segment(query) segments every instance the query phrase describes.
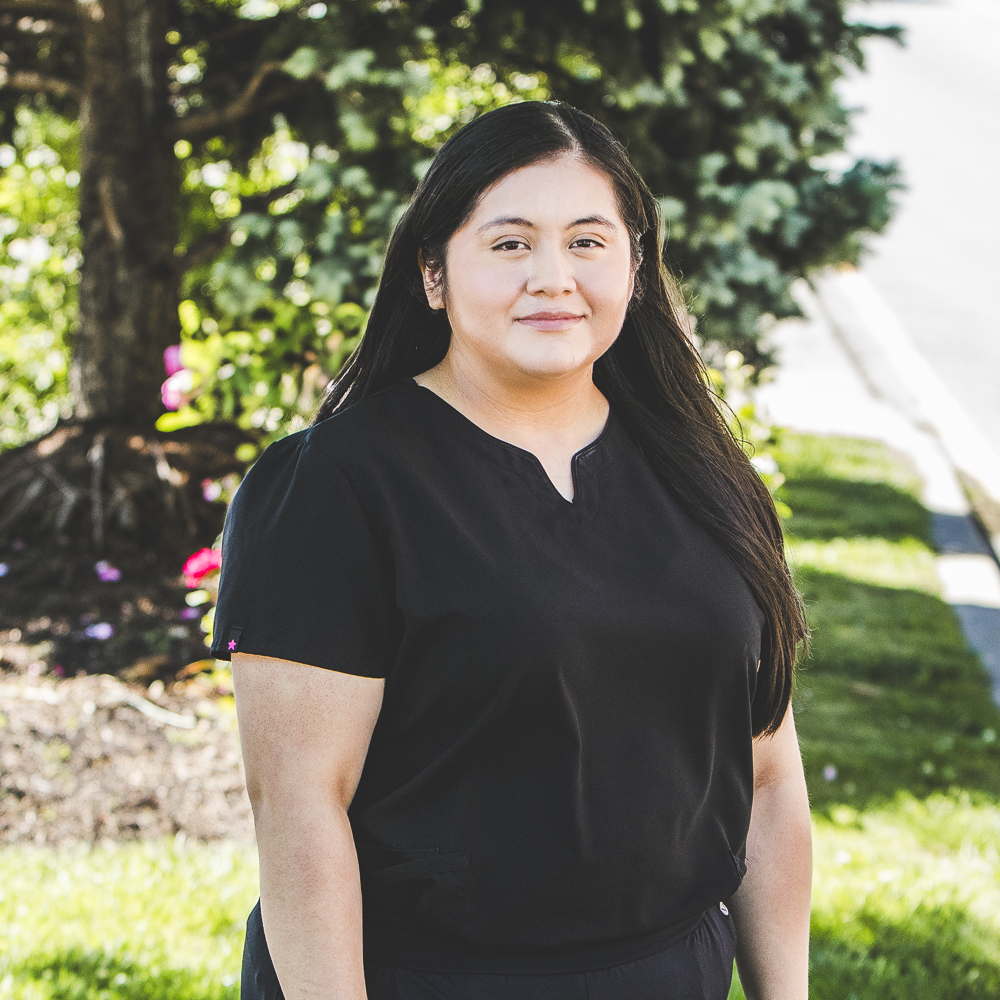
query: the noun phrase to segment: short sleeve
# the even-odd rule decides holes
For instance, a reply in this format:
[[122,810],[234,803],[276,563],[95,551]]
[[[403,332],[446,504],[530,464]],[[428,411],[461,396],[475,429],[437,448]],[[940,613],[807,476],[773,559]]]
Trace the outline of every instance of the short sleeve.
[[356,494],[333,458],[310,443],[305,431],[272,444],[249,471],[233,498],[224,526],[221,578],[213,632],[212,655],[229,660],[236,651],[276,657],[356,675],[386,677],[397,646],[391,559],[381,552]]

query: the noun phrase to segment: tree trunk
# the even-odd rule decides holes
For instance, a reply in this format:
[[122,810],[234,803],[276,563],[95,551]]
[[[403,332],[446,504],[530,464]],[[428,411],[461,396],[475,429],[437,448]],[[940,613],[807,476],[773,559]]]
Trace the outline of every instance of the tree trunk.
[[166,0],[82,0],[79,5],[84,28],[81,127],[80,223],[83,236],[83,261],[79,296],[79,318],[71,375],[78,418],[149,426],[162,411],[158,389],[164,376],[162,351],[179,340],[177,310],[179,276],[174,261],[176,176],[175,158],[165,130],[168,119],[167,89]]

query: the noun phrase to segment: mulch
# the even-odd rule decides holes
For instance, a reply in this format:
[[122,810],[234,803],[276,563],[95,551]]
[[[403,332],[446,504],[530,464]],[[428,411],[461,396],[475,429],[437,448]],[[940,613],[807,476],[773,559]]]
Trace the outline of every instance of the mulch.
[[252,815],[243,777],[236,718],[232,700],[203,674],[165,686],[156,680],[148,688],[107,675],[87,675],[64,679],[36,674],[32,663],[12,662],[25,647],[0,640],[0,731],[0,844],[29,843],[61,847],[75,843],[154,839],[179,834],[194,840],[252,839]]
[[201,620],[207,606],[190,607],[182,567],[190,554],[214,544],[222,528],[227,500],[247,463],[234,455],[259,437],[228,424],[204,424],[170,433],[110,422],[68,421],[37,441],[0,453],[0,844],[26,842],[56,846],[180,835],[199,840],[252,838],[251,812],[244,788],[235,710],[205,646]]
[[188,556],[215,543],[223,527],[227,501],[247,464],[234,456],[241,447],[255,447],[253,433],[226,424],[204,424],[168,433],[116,424],[67,422],[35,442],[0,452],[0,634],[18,632],[18,640],[45,649],[35,657],[64,677],[105,673],[148,684],[158,677],[166,683],[187,664],[207,656],[199,623],[203,610],[186,606],[188,590],[182,570]]

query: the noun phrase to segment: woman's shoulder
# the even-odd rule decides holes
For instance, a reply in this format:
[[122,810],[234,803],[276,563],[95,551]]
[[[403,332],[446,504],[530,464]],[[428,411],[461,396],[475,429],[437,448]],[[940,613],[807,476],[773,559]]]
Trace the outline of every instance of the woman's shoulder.
[[413,391],[414,383],[408,381],[394,384],[338,411],[329,417],[299,433],[303,435],[302,445],[320,451],[332,459],[349,465],[359,458],[368,460],[404,449],[407,432],[414,426]]
[[408,420],[405,387],[392,386],[350,406],[317,424],[290,434],[270,444],[249,469],[235,495],[231,509],[231,519],[251,523],[271,517],[276,510],[299,511],[314,506],[326,508],[339,497],[348,505],[369,494],[368,484],[380,478],[379,469],[406,463],[408,451],[405,430]]
[[395,463],[405,458],[409,451],[408,442],[415,425],[412,394],[405,383],[390,386],[337,412],[319,423],[288,435],[269,445],[247,473],[244,482],[273,484],[289,478],[308,479],[334,477],[352,480],[359,469],[370,469],[386,462]]

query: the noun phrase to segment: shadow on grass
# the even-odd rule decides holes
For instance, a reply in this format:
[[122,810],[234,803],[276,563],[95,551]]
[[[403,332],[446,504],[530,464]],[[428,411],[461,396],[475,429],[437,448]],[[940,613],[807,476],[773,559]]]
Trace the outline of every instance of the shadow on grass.
[[780,431],[773,452],[787,481],[778,494],[792,508],[793,516],[786,524],[786,531],[800,539],[825,540],[836,538],[877,537],[894,541],[911,538],[930,543],[931,522],[929,513],[920,502],[920,478],[905,457],[874,441]]
[[794,572],[812,631],[810,656],[801,666],[795,703],[812,804],[821,809],[840,801],[861,809],[891,801],[901,789],[919,797],[956,786],[1000,797],[1000,711],[992,704],[988,674],[967,644],[954,610],[939,598],[920,589],[925,569],[912,562],[913,540],[931,548],[931,516],[919,501],[919,479],[904,459],[875,442],[781,433],[776,455],[786,480],[779,494],[794,512],[784,526],[790,541],[828,542],[838,539],[877,539],[890,544],[884,557],[891,560],[900,586],[883,586],[850,577],[851,552],[844,553],[834,572],[806,565]]
[[931,544],[931,515],[915,497],[901,489],[885,483],[861,482],[833,477],[813,474],[788,480],[780,494],[794,513],[786,524],[787,533],[804,540],[830,540],[836,538],[877,537],[892,541],[914,538]]
[[1000,956],[997,952],[995,932],[979,924],[963,910],[952,905],[932,908],[919,908],[897,921],[865,908],[846,925],[832,926],[814,917],[810,946],[810,997],[815,1000],[994,1000],[1000,995]]
[[991,701],[988,679],[977,657],[967,647],[952,609],[940,599],[922,592],[871,585],[833,574],[804,569],[797,574],[813,632],[810,658],[801,666],[795,699],[797,722],[813,807],[821,809],[838,802],[864,808],[889,802],[901,789],[919,797],[956,786],[1000,797],[1000,713]]
[[9,970],[13,978],[14,995],[49,1000],[235,1000],[239,995],[238,979],[231,985],[188,970],[142,965],[134,961],[126,954],[87,949],[69,949],[32,956]]

